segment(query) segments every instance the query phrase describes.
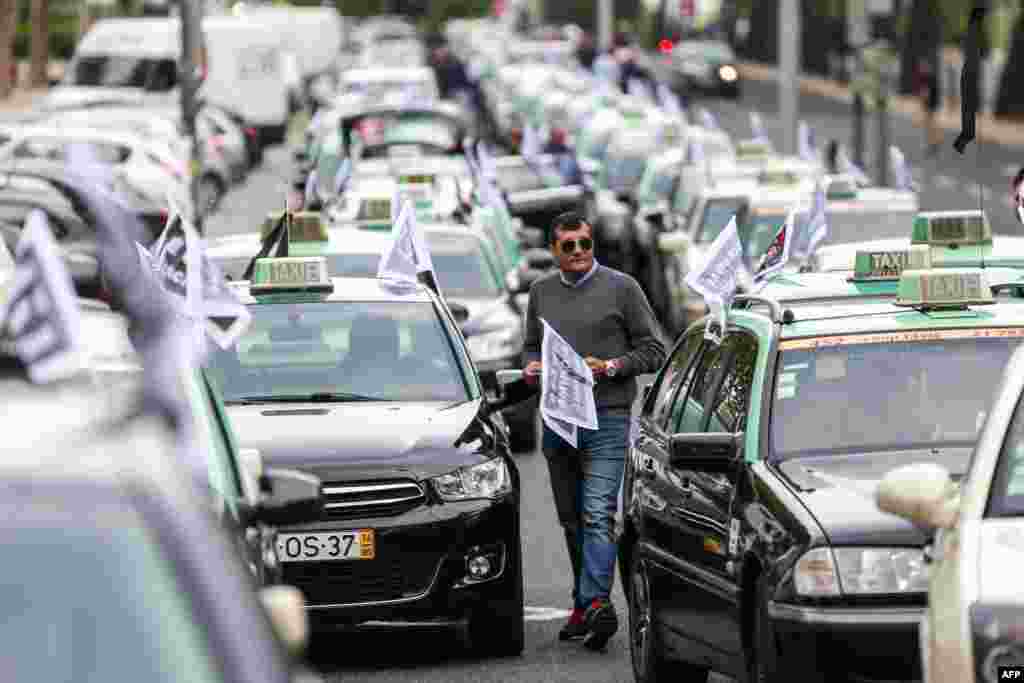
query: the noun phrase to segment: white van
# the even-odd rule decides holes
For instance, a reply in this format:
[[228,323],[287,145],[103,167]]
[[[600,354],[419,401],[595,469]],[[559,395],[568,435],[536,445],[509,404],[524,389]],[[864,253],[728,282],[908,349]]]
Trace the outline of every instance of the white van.
[[305,79],[335,67],[342,45],[344,31],[341,17],[334,8],[267,6],[257,6],[245,5],[239,14],[246,19],[264,24],[274,31],[281,41],[281,47],[296,56],[301,77]]
[[[178,59],[180,54],[180,24],[177,18],[130,18],[98,20],[80,42],[62,83],[51,91],[42,105],[45,109],[71,109],[98,103],[125,101],[162,107],[179,105],[180,100]],[[227,16],[215,16],[203,19],[203,30],[207,56],[206,78],[199,95],[208,101],[242,116],[247,123],[258,130],[263,145],[283,143],[289,116],[289,101],[278,40],[270,29],[258,23]]]

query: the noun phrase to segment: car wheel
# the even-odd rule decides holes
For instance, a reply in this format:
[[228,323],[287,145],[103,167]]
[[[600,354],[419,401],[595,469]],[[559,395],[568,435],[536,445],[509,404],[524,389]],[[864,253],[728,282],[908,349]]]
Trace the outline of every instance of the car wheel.
[[532,405],[527,409],[520,409],[518,414],[509,415],[506,419],[509,427],[509,443],[512,451],[518,453],[531,453],[537,449],[538,441],[537,408]]
[[647,564],[634,549],[631,555],[630,569],[628,579],[629,643],[634,677],[637,683],[654,683],[684,681],[688,683],[699,683],[707,680],[708,668],[689,663],[669,660],[664,656],[654,623]]
[[501,657],[521,655],[525,645],[525,632],[523,586],[521,562],[516,560],[516,574],[512,581],[514,585],[512,597],[504,600],[490,600],[474,609],[470,616],[467,628],[468,644],[473,653],[480,656],[496,656]]
[[218,178],[208,173],[200,178],[198,192],[198,203],[204,216],[210,215],[217,209],[224,194],[224,185]]

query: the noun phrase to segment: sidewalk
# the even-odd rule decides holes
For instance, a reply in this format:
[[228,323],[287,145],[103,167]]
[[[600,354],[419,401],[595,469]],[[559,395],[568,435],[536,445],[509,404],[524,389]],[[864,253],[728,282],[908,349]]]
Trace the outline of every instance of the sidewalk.
[[[976,133],[979,140],[1009,146],[1024,146],[1024,122],[1012,122],[993,118],[990,114],[980,114],[977,119]],[[800,84],[800,88],[803,93],[816,95],[847,103],[852,103],[852,97],[848,87],[838,82],[820,77],[802,76]],[[778,82],[778,68],[756,63],[744,63],[738,65],[742,78],[765,82]],[[918,121],[921,111],[920,101],[916,98],[904,96],[894,96],[891,100],[891,110]],[[938,124],[945,130],[960,133],[960,110],[958,104],[956,109],[951,109],[948,105],[941,110],[937,118]]]

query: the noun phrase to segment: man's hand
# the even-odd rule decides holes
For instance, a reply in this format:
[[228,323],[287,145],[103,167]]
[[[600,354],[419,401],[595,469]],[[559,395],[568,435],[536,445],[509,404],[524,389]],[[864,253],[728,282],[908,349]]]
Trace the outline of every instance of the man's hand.
[[607,370],[607,362],[592,356],[589,356],[584,359],[590,369],[595,378],[605,375]]
[[532,385],[538,382],[542,371],[542,365],[540,361],[531,361],[524,369],[524,378],[527,383]]

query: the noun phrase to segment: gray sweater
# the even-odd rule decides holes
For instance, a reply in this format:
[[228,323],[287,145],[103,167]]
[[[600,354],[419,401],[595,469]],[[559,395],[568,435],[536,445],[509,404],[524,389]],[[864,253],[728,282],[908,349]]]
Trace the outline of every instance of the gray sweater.
[[571,287],[562,282],[559,270],[540,278],[531,286],[527,311],[524,365],[540,359],[543,330],[540,318],[546,320],[582,357],[593,356],[602,360],[620,359],[623,365],[616,377],[600,377],[595,386],[595,401],[598,409],[630,410],[637,394],[636,376],[657,371],[665,360],[666,353],[653,312],[640,286],[631,276],[599,264],[593,276],[577,287]]

